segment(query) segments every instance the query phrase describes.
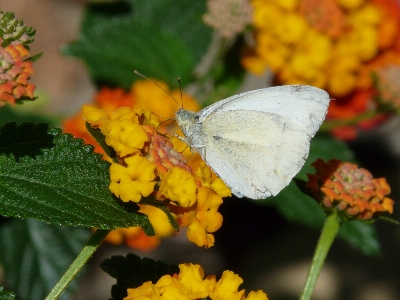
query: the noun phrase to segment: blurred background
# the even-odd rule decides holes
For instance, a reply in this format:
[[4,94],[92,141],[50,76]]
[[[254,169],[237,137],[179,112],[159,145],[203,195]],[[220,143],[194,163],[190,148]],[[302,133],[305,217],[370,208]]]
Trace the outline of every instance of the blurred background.
[[[228,269],[240,274],[244,281],[243,287],[247,291],[261,289],[267,293],[270,299],[297,299],[302,288],[319,234],[319,230],[287,221],[273,206],[263,206],[248,200],[232,198],[226,199],[220,209],[224,219],[223,227],[215,233],[216,245],[209,249],[202,249],[188,241],[184,231],[161,241],[159,246],[150,251],[142,251],[122,245],[103,244],[90,261],[87,268],[80,278],[79,287],[73,299],[79,300],[106,299],[110,297],[111,286],[115,281],[97,266],[102,260],[113,255],[125,255],[130,252],[169,263],[199,262],[208,274],[219,274]],[[59,0],[1,0],[0,11],[11,11],[26,24],[36,29],[35,42],[31,44],[31,53],[45,52],[43,57],[34,64],[35,72],[30,81],[37,86],[38,100],[19,107],[23,112],[48,116],[57,126],[61,126],[63,120],[78,112],[82,104],[91,102],[97,90],[84,63],[75,57],[60,55],[60,48],[78,38],[87,1]],[[400,233],[399,226],[379,221],[375,225],[381,248],[379,254],[370,256],[341,239],[337,239],[329,253],[313,297],[320,300],[353,299],[359,300],[382,299],[400,299]],[[392,188],[391,198],[398,202],[400,194],[400,120],[395,115],[368,130],[358,132],[356,138],[346,141],[360,165],[371,171],[374,177],[385,177]],[[240,86],[241,91],[265,87],[272,84],[271,68],[265,68],[256,75],[246,74]],[[399,220],[399,211],[396,203],[393,218]],[[206,54],[213,56],[212,46]],[[187,86],[185,90],[190,94],[192,86]],[[400,76],[396,84],[400,89]],[[313,1],[307,1],[308,5],[312,5]],[[207,58],[201,62],[207,64]]]

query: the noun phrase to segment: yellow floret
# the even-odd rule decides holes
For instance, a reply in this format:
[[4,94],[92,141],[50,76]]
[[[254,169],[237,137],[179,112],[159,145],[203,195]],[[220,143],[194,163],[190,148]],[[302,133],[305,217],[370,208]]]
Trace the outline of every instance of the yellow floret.
[[231,191],[227,185],[219,178],[213,178],[213,175],[211,169],[203,162],[201,162],[198,169],[196,171],[196,176],[198,176],[200,181],[203,187],[204,186],[210,188],[215,191],[218,195],[222,197],[226,197],[231,196]]
[[172,167],[166,174],[160,174],[161,180],[160,192],[166,197],[174,201],[178,202],[179,206],[184,207],[190,207],[195,203],[196,199],[196,189],[197,189],[193,175],[186,171],[180,168],[176,167]]
[[208,289],[210,281],[208,278],[204,279],[204,271],[201,266],[196,264],[187,263],[179,265],[180,270],[179,277],[179,282],[187,289],[190,299],[202,299],[208,297]]
[[188,226],[187,235],[189,240],[195,243],[199,246],[203,246],[208,248],[214,245],[214,237],[211,233],[219,229],[222,224],[223,217],[218,211],[219,206],[223,203],[222,198],[210,189],[205,187],[198,188],[197,209],[184,215],[182,219],[182,227]]
[[245,290],[238,291],[239,286],[243,283],[243,279],[236,274],[231,271],[224,271],[220,280],[216,282],[214,288],[210,290],[210,295],[211,299],[220,299],[241,300],[244,295]]
[[114,148],[114,149],[120,157],[122,157],[139,152],[143,147],[144,143],[148,141],[148,136],[140,124],[128,118],[126,119],[115,119],[108,122],[102,127],[102,133],[106,136],[105,140],[108,145]]
[[143,157],[137,155],[132,157],[126,158],[127,168],[119,164],[112,164],[110,168],[110,178],[111,182],[109,186],[110,191],[125,202],[131,201],[135,202],[139,202],[142,196],[147,197],[154,191],[155,181],[153,181],[155,178],[155,165]]

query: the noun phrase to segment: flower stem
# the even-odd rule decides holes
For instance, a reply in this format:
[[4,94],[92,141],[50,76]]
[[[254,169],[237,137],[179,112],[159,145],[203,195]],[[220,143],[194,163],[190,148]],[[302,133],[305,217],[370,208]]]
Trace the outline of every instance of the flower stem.
[[338,232],[340,227],[340,223],[336,212],[327,217],[319,239],[309,271],[307,277],[300,300],[307,300],[311,299],[312,294],[316,284],[318,276],[326,258],[328,252]]
[[68,269],[56,285],[45,299],[46,300],[51,300],[58,299],[64,291],[70,282],[75,278],[77,274],[80,270],[86,263],[88,259],[92,256],[95,251],[99,246],[103,240],[108,234],[111,230],[101,230],[99,229],[94,232],[89,240],[80,253],[72,263]]

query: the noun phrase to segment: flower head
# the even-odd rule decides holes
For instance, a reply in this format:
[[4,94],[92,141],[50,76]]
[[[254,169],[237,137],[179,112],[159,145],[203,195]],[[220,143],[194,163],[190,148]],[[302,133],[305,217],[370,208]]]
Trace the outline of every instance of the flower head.
[[353,164],[336,160],[329,160],[327,163],[320,159],[312,164],[316,170],[316,174],[308,174],[309,180],[307,184],[314,198],[318,200],[324,208],[342,212],[345,217],[349,219],[353,219],[368,220],[376,216],[385,212],[392,213],[394,201],[386,196],[390,193],[390,188],[385,179],[386,178],[374,178],[370,172]]
[[244,290],[238,291],[238,287],[244,281],[237,275],[230,271],[225,271],[218,282],[215,276],[211,275],[204,278],[204,271],[201,266],[189,263],[179,265],[180,273],[172,276],[168,275],[164,275],[154,284],[149,281],[137,288],[127,289],[128,296],[123,300],[133,300],[139,299],[143,300],[158,299],[180,299],[184,300],[197,299],[204,299],[208,297],[213,300],[236,299],[261,300],[268,300],[267,296],[263,291],[250,292],[247,298],[244,298]]
[[200,246],[211,247],[214,243],[213,233],[222,225],[222,218],[217,210],[222,201],[221,195],[230,195],[229,189],[217,179],[211,180],[212,176],[211,171],[203,165],[199,174],[207,174],[202,177],[196,177],[183,154],[177,151],[171,140],[157,131],[158,122],[152,119],[150,113],[142,109],[133,110],[127,107],[120,108],[113,112],[102,110],[93,107],[83,106],[83,116],[92,127],[100,129],[105,136],[105,142],[116,151],[117,158],[110,167],[110,191],[123,201],[132,201],[138,203],[145,197],[150,197],[163,203],[181,222],[181,227],[189,227],[187,234],[189,239]]
[[21,44],[10,44],[4,48],[0,46],[0,107],[6,103],[14,104],[17,100],[29,98],[33,100],[35,85],[28,83],[28,80],[33,73],[32,62],[27,60],[30,56],[29,50],[28,50]]
[[[201,185],[194,177],[192,169],[188,164],[186,157],[192,156],[189,150],[178,138],[169,138],[159,133],[158,126],[162,132],[167,129],[159,125],[159,116],[170,118],[174,117],[174,111],[179,107],[166,93],[152,83],[147,81],[136,81],[128,93],[120,88],[110,88],[104,87],[95,95],[93,106],[83,106],[82,112],[64,122],[64,129],[78,137],[84,138],[86,142],[95,145],[95,151],[104,154],[103,150],[86,130],[84,118],[95,128],[99,128],[105,135],[108,143],[117,151],[119,164],[113,162],[111,174],[112,181],[110,187],[121,200],[138,202],[147,195],[169,206],[170,210],[180,219],[184,213],[194,210],[196,206],[191,204],[197,199],[197,185]],[[105,240],[117,244],[124,241],[129,246],[146,251],[151,250],[159,244],[161,237],[169,236],[175,232],[164,213],[157,208],[139,203],[140,211],[147,214],[156,232],[156,236],[148,237],[139,227],[121,228],[111,232]],[[195,111],[200,108],[194,98],[183,92],[182,101],[185,108]],[[176,99],[181,99],[179,90],[169,90],[168,86],[160,81],[156,81],[158,85],[168,92]],[[176,184],[175,180],[184,178],[176,174],[186,174],[186,182],[192,182],[191,187],[183,187]],[[182,207],[178,206],[179,202],[184,205],[192,205],[183,212]],[[164,195],[159,191],[163,181],[161,177],[167,180],[163,186]],[[172,203],[167,196],[171,196],[176,202]],[[154,110],[157,115],[143,108]],[[105,159],[111,162],[110,158],[104,155]],[[171,171],[174,167],[182,170]],[[134,159],[128,158],[138,156]]]
[[31,57],[28,45],[33,41],[35,30],[29,27],[23,26],[23,21],[15,19],[13,13],[9,12],[0,12],[0,107],[7,103],[14,104],[18,100],[34,99],[34,94],[35,86],[27,82],[33,73],[32,63],[30,60]]

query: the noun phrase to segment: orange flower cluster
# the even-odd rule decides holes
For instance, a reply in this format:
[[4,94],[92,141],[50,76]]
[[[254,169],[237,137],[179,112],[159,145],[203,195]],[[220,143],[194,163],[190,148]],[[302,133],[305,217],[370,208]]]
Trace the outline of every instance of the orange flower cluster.
[[308,174],[309,179],[307,186],[310,190],[313,197],[319,201],[327,209],[341,211],[346,218],[351,219],[368,220],[385,212],[392,213],[393,209],[394,201],[386,196],[390,193],[390,187],[387,183],[385,178],[373,178],[372,174],[367,170],[350,163],[337,160],[330,160],[327,162],[319,159],[312,164],[316,170],[316,174]]
[[33,73],[32,62],[30,61],[31,55],[27,44],[33,41],[34,29],[23,26],[22,21],[15,19],[13,14],[9,12],[5,13],[1,12],[0,15],[0,97],[0,107],[7,103],[14,104],[18,100],[34,99],[35,86],[27,81]]
[[350,122],[349,126],[336,128],[333,133],[343,139],[353,139],[357,133],[353,123],[357,124],[357,128],[366,129],[370,128],[384,119],[379,113],[369,115],[364,118],[358,117],[379,107],[379,103],[375,101],[378,91],[374,85],[373,74],[377,75],[378,83],[381,78],[378,70],[391,66],[400,67],[400,3],[396,0],[359,0],[355,1],[333,0],[297,0],[289,1],[267,0],[252,0],[253,8],[254,44],[245,50],[241,61],[245,68],[255,74],[262,74],[267,67],[271,69],[279,84],[309,84],[326,90],[337,101],[331,101],[327,119],[342,119]]
[[[157,131],[158,122],[153,118],[151,113],[140,108],[135,110],[127,107],[122,107],[113,112],[102,110],[88,106],[83,106],[83,117],[94,128],[99,128],[104,135],[106,143],[116,151],[118,163],[113,163],[110,168],[110,191],[125,202],[132,201],[137,203],[142,199],[150,196],[161,203],[165,204],[168,208],[180,221],[182,227],[188,227],[187,235],[190,240],[200,246],[211,247],[214,243],[214,237],[212,233],[222,225],[222,217],[217,210],[222,201],[222,197],[230,196],[230,190],[218,177],[212,181],[211,176],[205,178],[201,176],[197,177],[188,165],[185,156],[176,150],[172,142]],[[200,170],[197,174],[204,175],[211,175],[211,169],[206,171]],[[208,168],[203,164],[200,168]],[[169,226],[168,221],[164,226]]]
[[180,273],[172,276],[166,275],[162,276],[155,285],[150,281],[146,282],[140,287],[132,289],[128,289],[128,296],[123,299],[128,300],[140,299],[144,300],[157,299],[178,299],[185,300],[204,299],[209,298],[213,300],[221,300],[225,299],[238,300],[268,300],[267,296],[263,291],[251,292],[245,297],[245,290],[237,290],[243,281],[239,276],[231,271],[224,271],[220,280],[217,281],[215,275],[211,275],[204,278],[204,271],[200,265],[186,264],[179,264]]

